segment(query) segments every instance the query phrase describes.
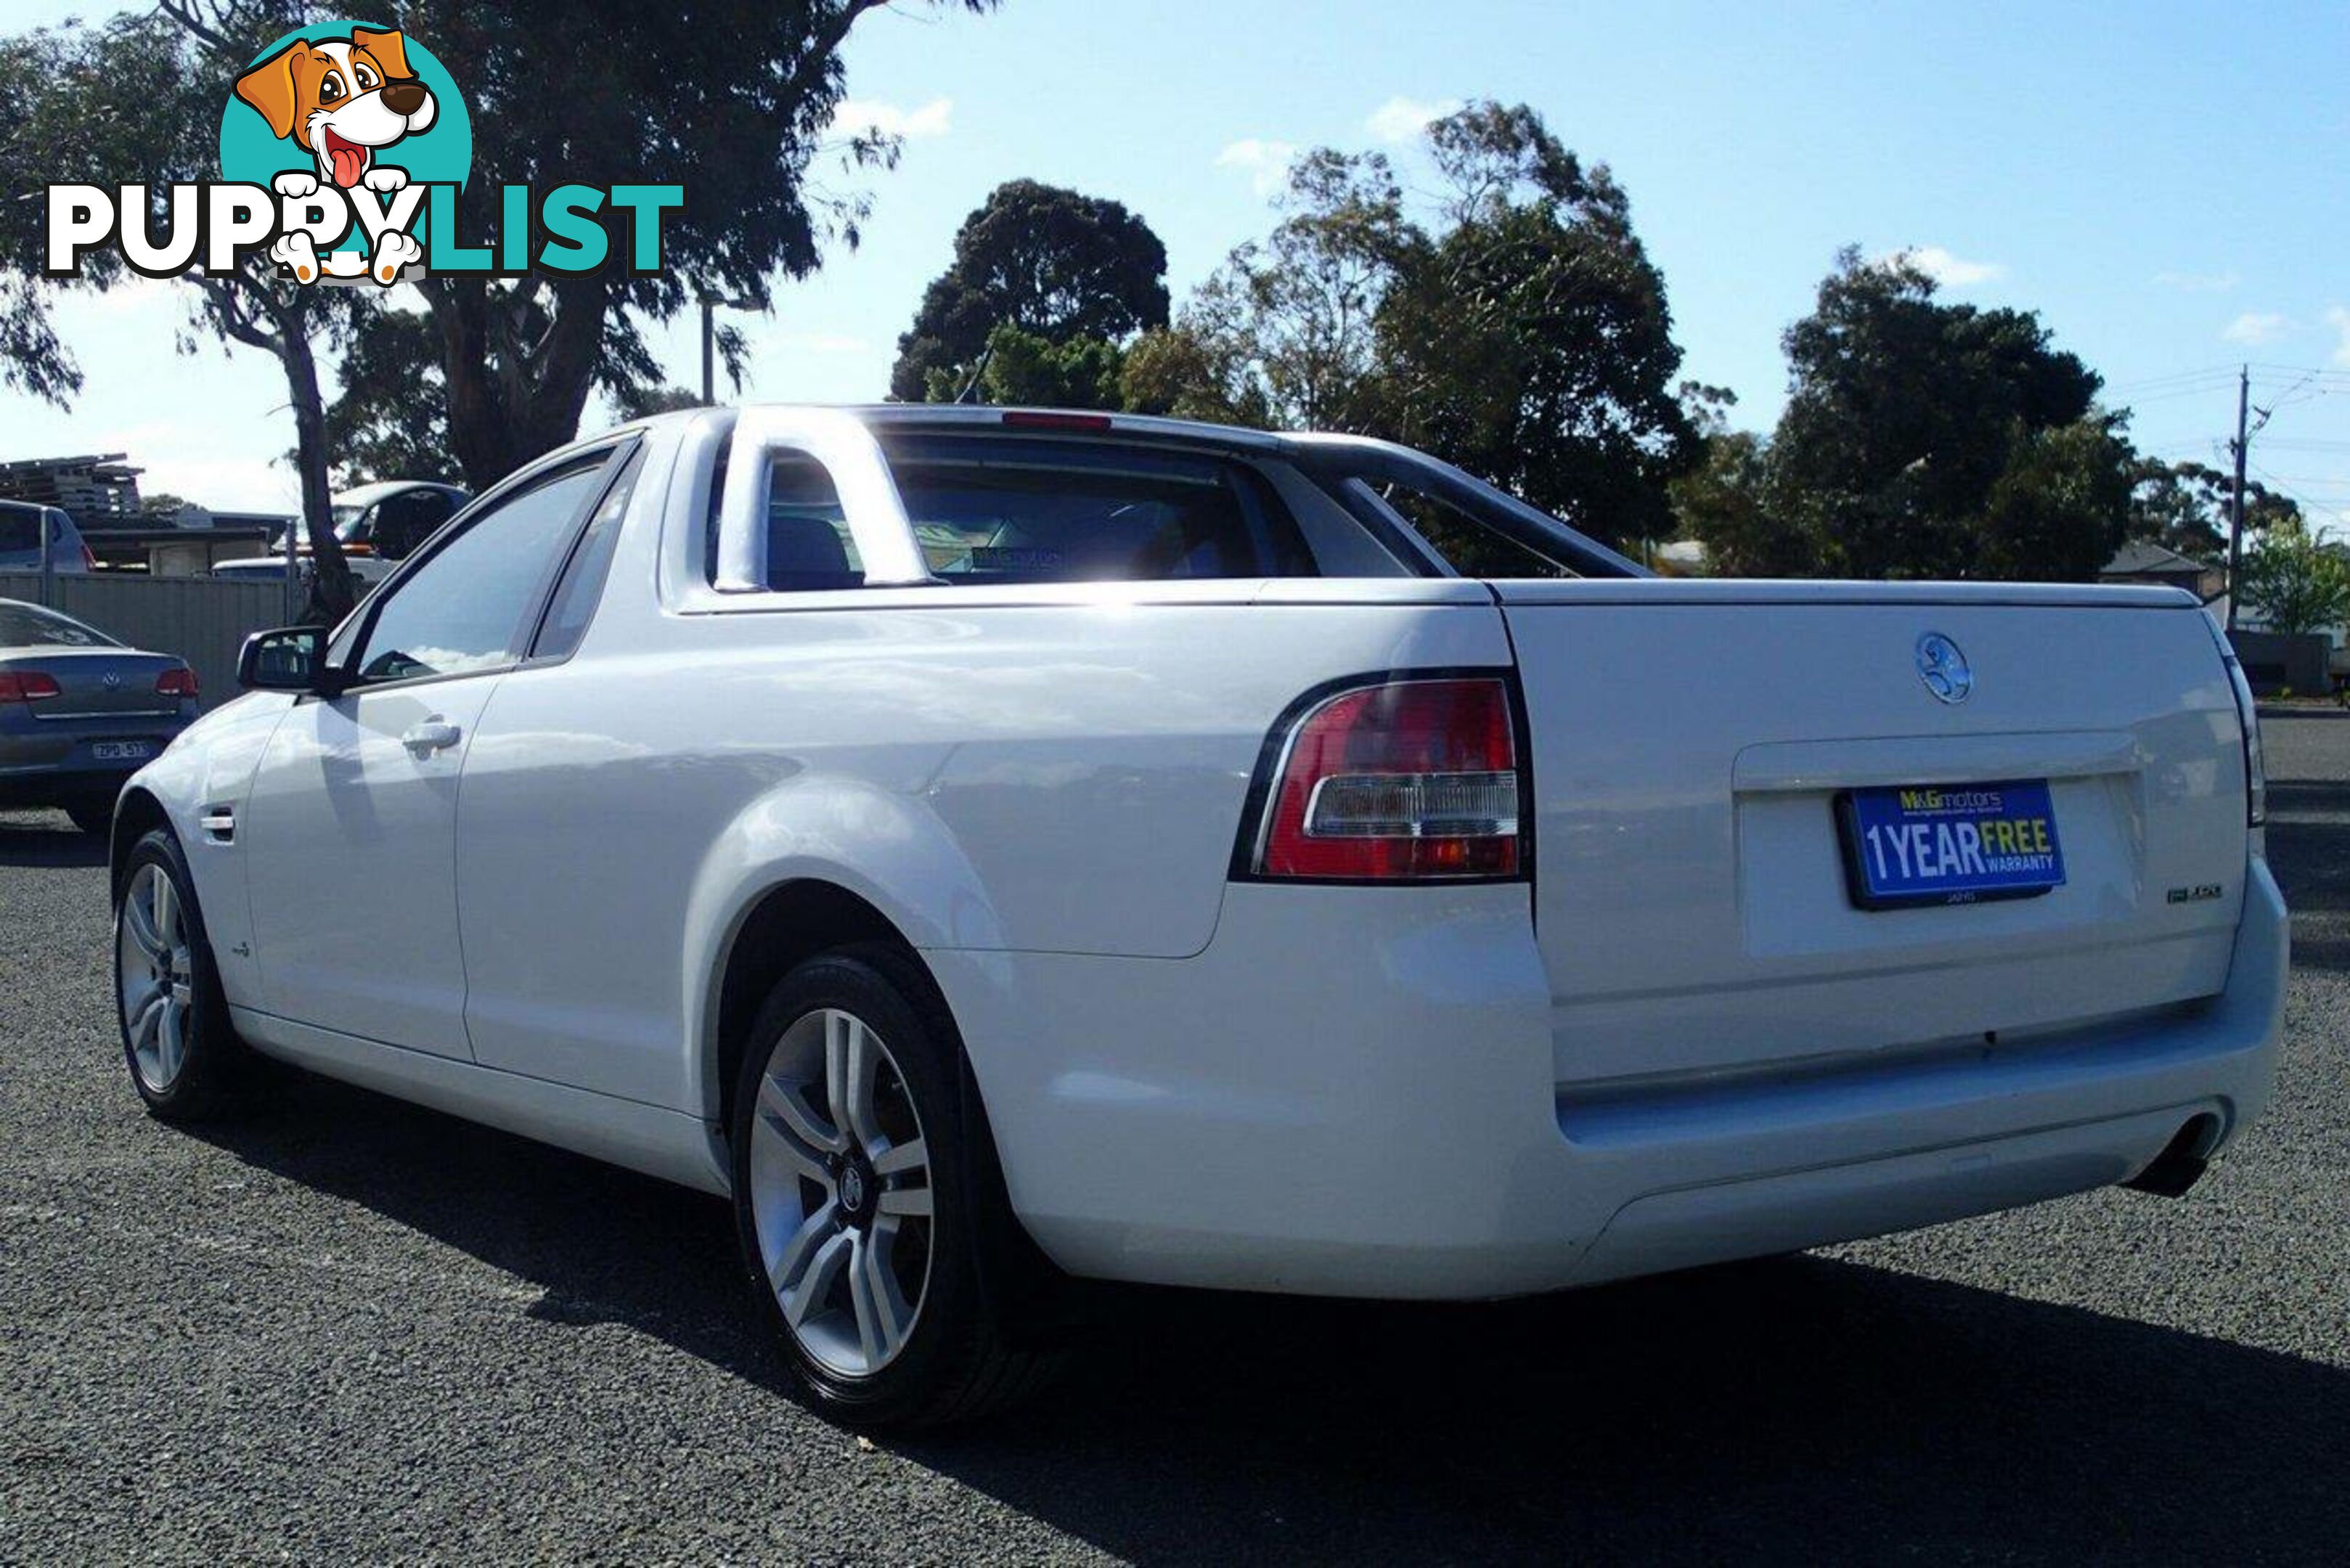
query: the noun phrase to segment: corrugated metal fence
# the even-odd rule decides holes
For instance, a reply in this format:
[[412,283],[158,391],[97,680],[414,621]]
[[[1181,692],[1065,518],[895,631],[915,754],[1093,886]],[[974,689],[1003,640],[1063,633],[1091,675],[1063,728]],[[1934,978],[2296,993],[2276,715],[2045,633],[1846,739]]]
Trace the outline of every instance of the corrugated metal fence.
[[[196,670],[204,708],[214,706],[236,695],[235,673],[238,652],[249,633],[287,624],[286,589],[284,582],[250,582],[203,577],[161,577],[102,573],[56,575],[48,601],[53,607],[136,648],[181,656]],[[36,573],[0,574],[0,597],[41,603],[42,578]]]

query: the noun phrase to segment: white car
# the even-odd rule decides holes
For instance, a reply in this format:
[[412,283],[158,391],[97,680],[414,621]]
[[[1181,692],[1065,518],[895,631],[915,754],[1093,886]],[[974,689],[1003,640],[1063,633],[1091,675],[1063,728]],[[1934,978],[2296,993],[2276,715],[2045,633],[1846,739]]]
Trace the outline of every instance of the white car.
[[[474,504],[340,628],[263,634],[246,650],[247,696],[206,717],[130,784],[112,836],[120,1018],[134,1084],[160,1115],[204,1109],[248,1049],[731,1198],[757,1293],[824,1408],[875,1423],[963,1416],[1015,1388],[1045,1356],[1065,1277],[1390,1298],[1491,1298],[1812,1246],[2124,1183],[2178,1192],[2263,1106],[2277,1050],[2288,923],[2262,854],[2261,762],[2247,689],[2195,601],[2172,589],[1661,580],[1453,468],[1383,442],[1035,410],[895,407],[688,411],[630,426],[536,462]],[[1459,576],[1430,538],[1523,574]]]

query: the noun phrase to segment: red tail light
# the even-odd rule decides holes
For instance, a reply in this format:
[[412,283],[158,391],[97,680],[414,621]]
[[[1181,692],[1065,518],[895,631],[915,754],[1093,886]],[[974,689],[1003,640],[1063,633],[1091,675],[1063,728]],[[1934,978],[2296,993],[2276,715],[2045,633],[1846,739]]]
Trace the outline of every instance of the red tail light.
[[57,697],[61,694],[61,688],[54,677],[42,671],[0,671],[0,701],[32,701]]
[[1346,689],[1304,706],[1274,737],[1276,756],[1243,873],[1264,878],[1366,881],[1516,877],[1524,873],[1521,818],[1525,793],[1508,688],[1499,677],[1401,679]]
[[94,573],[99,570],[99,564],[93,551],[85,541],[81,546],[81,554],[86,570]]
[[192,669],[182,667],[160,672],[155,683],[155,691],[159,695],[193,700],[200,694],[197,677]]

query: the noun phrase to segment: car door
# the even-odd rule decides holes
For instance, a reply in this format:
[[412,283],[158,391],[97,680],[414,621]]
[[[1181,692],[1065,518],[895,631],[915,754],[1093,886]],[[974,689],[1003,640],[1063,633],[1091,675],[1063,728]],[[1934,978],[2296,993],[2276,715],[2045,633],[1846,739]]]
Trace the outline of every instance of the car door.
[[495,685],[525,648],[556,574],[602,487],[612,447],[527,475],[491,498],[412,562],[338,634],[329,659],[347,686],[336,695],[302,698],[276,732],[236,820],[236,844],[246,859],[256,958],[267,1011],[299,1023],[407,1048],[460,1058],[471,1055],[463,1022],[465,979],[455,907],[455,823],[460,772],[479,716]]

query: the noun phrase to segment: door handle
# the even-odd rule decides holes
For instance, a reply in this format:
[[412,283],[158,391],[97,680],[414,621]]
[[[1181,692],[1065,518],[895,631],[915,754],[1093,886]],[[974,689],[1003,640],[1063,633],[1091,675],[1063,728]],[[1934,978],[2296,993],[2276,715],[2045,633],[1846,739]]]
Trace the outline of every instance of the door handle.
[[423,760],[434,753],[449,749],[457,744],[462,733],[458,726],[435,716],[407,730],[400,738],[402,745],[418,760]]

